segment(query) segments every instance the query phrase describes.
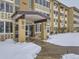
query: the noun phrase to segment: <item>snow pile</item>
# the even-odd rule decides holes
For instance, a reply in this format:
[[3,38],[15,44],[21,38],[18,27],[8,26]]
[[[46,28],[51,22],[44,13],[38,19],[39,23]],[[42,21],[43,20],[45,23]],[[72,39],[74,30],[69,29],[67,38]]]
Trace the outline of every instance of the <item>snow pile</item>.
[[64,33],[66,34],[62,34],[50,35],[47,41],[45,42],[47,42],[58,45],[63,46],[79,46],[79,33]]
[[41,48],[41,47],[35,44],[30,42],[31,43],[24,43],[26,42],[22,43],[17,43],[12,40],[8,39],[10,40],[3,41],[5,42],[0,42],[0,59],[35,59],[38,53],[40,52]]
[[73,54],[67,54],[63,55],[62,59],[79,59],[79,55]]

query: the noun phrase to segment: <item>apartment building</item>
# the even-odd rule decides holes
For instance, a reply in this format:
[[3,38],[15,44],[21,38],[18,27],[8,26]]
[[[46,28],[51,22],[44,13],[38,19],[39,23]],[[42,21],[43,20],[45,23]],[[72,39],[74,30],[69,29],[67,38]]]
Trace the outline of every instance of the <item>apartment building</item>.
[[48,29],[47,31],[46,28],[48,28],[46,25],[50,26],[49,25],[47,22],[48,21],[49,23],[49,10],[50,6],[49,8],[49,2],[46,0],[26,0],[28,1],[24,0],[20,0],[20,7],[17,12],[16,11],[12,17],[14,21],[15,19],[15,31],[14,29],[15,33],[15,39],[16,39],[22,42],[23,41],[25,41],[31,38],[31,39],[35,38],[40,39],[38,38],[42,39],[46,39]]
[[50,23],[51,21],[50,25],[50,29],[51,33],[61,33],[69,31],[68,30],[68,7],[65,5],[55,0],[50,0]]
[[13,38],[13,22],[11,18],[11,16],[14,12],[14,8],[15,10],[14,6],[15,2],[14,4],[14,0],[0,0],[0,40],[10,39]]
[[69,32],[79,32],[79,9],[75,7],[70,7],[69,10],[69,22],[68,20],[69,24],[68,22],[69,26]]
[[59,19],[58,24],[59,22],[58,26],[59,32],[60,33],[68,32],[68,7],[65,5],[61,3],[59,3]]
[[[26,41],[28,39],[33,39],[37,38],[38,39],[46,39],[49,34],[63,33],[66,32],[74,32],[72,31],[78,32],[79,30],[79,26],[78,28],[79,24],[78,21],[79,11],[78,9],[74,7],[70,7],[70,8],[65,5],[61,3],[56,0],[26,0],[28,1],[24,0],[0,0],[0,39],[9,39],[14,37],[18,42],[18,40],[21,41]],[[11,15],[13,15],[12,18],[11,20]]]
[[[51,1],[47,0],[26,0],[28,1],[24,0],[20,0],[18,4],[20,5],[16,5],[15,8],[16,9],[19,11],[15,12],[13,16],[12,17],[15,21],[16,25],[15,26],[15,31],[14,29],[15,33],[15,39],[22,41],[24,41],[30,38],[33,38],[31,39],[35,38],[40,39],[38,38],[42,39],[40,38],[45,39],[46,39],[48,35],[54,33],[54,34],[59,33],[61,33],[68,32],[69,24],[68,22],[69,18],[68,19],[69,12],[68,14],[69,10],[69,9],[70,8],[65,5],[55,0],[49,0]],[[19,26],[22,25],[23,22],[24,26],[23,24],[24,28],[25,29],[20,29],[23,28]],[[23,39],[25,40],[20,40]]]

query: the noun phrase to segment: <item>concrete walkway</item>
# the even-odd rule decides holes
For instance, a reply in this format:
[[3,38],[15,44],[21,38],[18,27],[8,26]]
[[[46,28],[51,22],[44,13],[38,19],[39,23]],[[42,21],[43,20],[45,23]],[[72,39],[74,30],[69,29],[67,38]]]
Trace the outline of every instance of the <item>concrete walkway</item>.
[[72,46],[74,47],[70,46],[65,46],[67,47],[63,46],[60,46],[52,44],[39,40],[34,40],[33,42],[42,47],[42,49],[40,53],[39,54],[36,59],[60,59],[61,58],[63,54],[69,54],[70,53],[79,54],[79,47]]

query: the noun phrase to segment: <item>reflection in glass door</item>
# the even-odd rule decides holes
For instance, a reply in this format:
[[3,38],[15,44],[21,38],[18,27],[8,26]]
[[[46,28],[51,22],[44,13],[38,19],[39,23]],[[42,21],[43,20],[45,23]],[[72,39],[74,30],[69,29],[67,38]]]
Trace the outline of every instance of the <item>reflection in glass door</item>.
[[29,24],[27,24],[26,27],[26,36],[29,37],[33,35],[33,25]]

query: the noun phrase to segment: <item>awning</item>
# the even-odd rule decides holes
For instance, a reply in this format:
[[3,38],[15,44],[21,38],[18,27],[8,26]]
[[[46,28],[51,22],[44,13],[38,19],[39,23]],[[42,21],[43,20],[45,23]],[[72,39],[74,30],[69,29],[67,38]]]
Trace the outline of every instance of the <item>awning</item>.
[[50,18],[49,17],[47,14],[36,11],[16,11],[12,16],[13,19],[15,20],[19,18],[25,18],[26,20],[39,21],[43,21],[44,19],[44,21]]

